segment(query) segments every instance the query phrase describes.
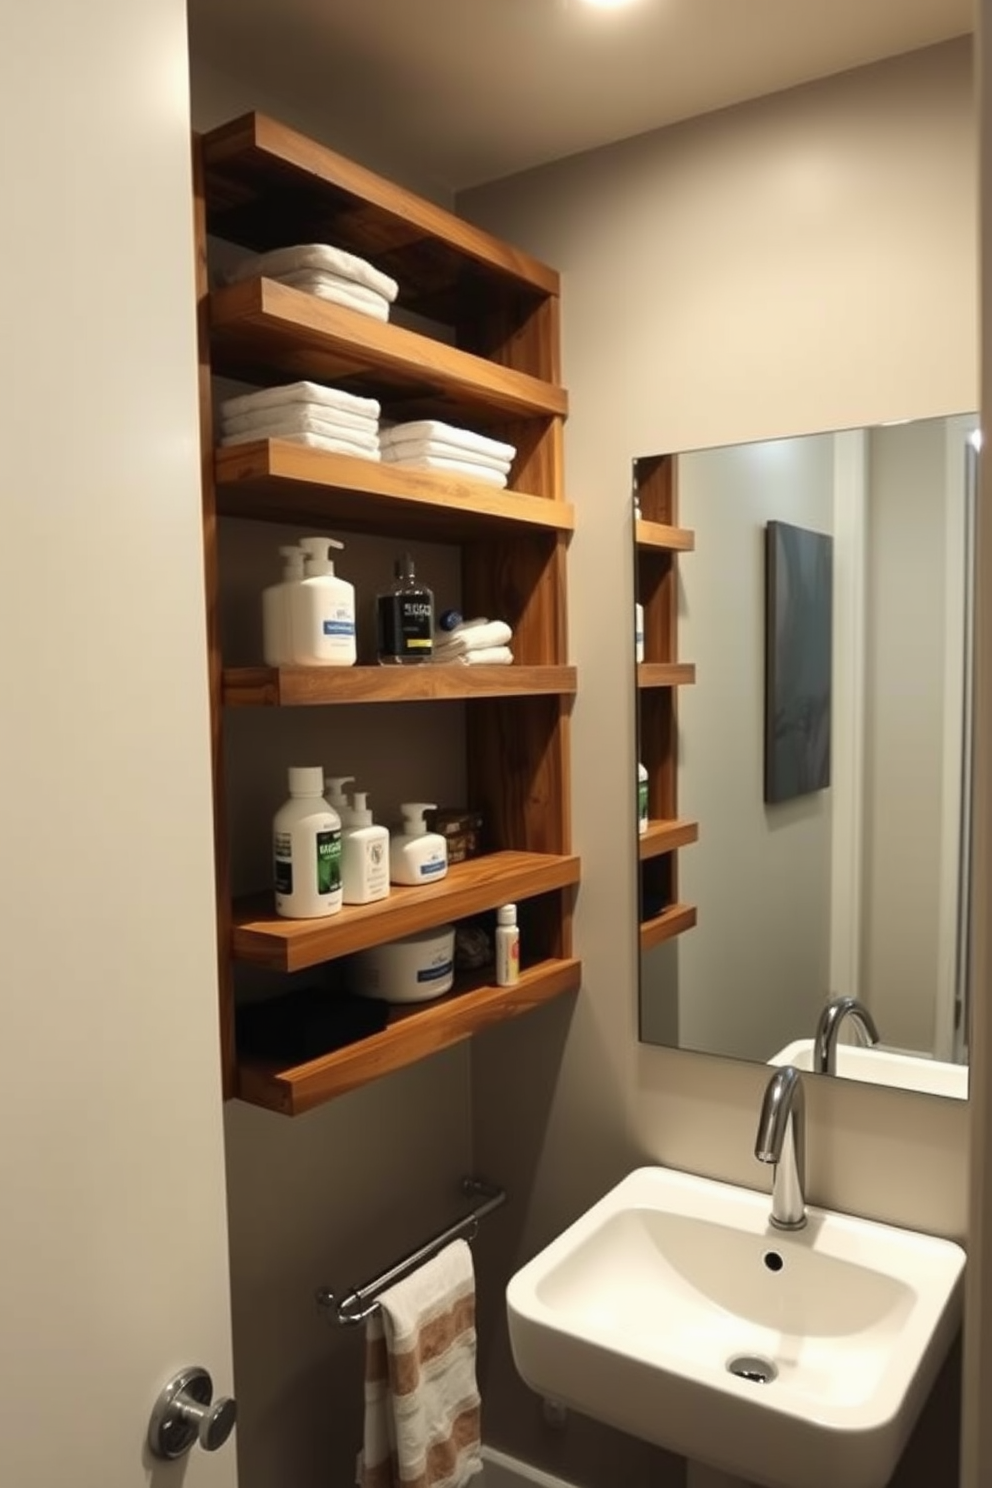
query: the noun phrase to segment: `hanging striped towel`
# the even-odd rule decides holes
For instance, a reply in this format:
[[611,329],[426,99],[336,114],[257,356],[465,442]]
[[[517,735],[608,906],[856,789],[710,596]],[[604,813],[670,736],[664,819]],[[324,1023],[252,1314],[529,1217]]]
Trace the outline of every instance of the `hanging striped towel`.
[[382,1294],[379,1309],[367,1322],[366,1347],[364,1446],[358,1461],[358,1488],[461,1488],[483,1468],[480,1451],[480,1400],[475,1377],[475,1293],[471,1252],[465,1240],[456,1240],[414,1273]]

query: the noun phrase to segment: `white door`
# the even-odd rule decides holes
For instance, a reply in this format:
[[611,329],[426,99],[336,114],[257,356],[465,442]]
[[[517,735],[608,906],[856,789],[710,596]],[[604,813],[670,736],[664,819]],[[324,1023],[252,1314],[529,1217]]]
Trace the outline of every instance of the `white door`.
[[0,64],[0,1155],[0,1480],[12,1488],[131,1488],[147,1482],[230,1488],[236,1481],[234,1441],[210,1456],[197,1446],[184,1466],[157,1466],[143,1449],[149,1411],[165,1377],[186,1363],[207,1365],[220,1393],[232,1392],[224,1177],[217,1045],[208,733],[199,498],[185,10],[183,0],[34,0],[5,6]]

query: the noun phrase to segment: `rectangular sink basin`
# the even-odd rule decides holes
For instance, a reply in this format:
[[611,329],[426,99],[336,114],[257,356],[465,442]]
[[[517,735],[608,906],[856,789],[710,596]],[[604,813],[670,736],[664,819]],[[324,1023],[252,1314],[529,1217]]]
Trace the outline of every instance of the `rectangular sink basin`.
[[[959,1099],[968,1099],[968,1066],[938,1060],[925,1056],[879,1046],[868,1047],[838,1043],[836,1047],[836,1074],[840,1077]],[[811,1071],[813,1067],[813,1039],[804,1039],[793,1042],[778,1052],[767,1062],[771,1065],[792,1065],[803,1071]]]
[[635,1435],[769,1488],[885,1488],[960,1322],[964,1251],[950,1242],[811,1207],[806,1229],[784,1233],[770,1227],[768,1195],[655,1166],[633,1172],[513,1277],[506,1292],[510,1337],[517,1370],[533,1389]]

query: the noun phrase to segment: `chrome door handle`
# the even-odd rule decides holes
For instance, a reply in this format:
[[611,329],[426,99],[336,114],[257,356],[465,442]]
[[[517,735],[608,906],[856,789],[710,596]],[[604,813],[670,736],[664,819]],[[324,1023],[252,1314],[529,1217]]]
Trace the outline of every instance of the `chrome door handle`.
[[223,1397],[212,1401],[213,1388],[211,1376],[204,1368],[193,1366],[180,1371],[163,1388],[153,1408],[148,1430],[148,1447],[155,1457],[174,1460],[187,1452],[197,1440],[205,1451],[215,1451],[226,1442],[235,1424],[237,1411],[234,1399]]

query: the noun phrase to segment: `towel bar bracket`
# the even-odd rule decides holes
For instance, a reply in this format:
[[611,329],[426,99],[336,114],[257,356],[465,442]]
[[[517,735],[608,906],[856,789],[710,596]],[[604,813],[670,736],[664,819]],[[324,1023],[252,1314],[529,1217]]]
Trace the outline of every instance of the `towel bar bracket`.
[[379,1305],[378,1298],[387,1288],[413,1272],[455,1239],[464,1238],[470,1242],[477,1234],[480,1220],[502,1205],[506,1198],[505,1190],[475,1177],[463,1177],[460,1185],[463,1196],[481,1201],[469,1212],[427,1241],[377,1277],[354,1288],[343,1297],[324,1287],[316,1292],[317,1305],[327,1313],[329,1321],[348,1326],[358,1325],[374,1313]]

